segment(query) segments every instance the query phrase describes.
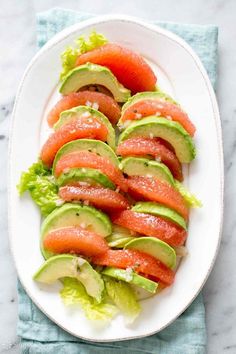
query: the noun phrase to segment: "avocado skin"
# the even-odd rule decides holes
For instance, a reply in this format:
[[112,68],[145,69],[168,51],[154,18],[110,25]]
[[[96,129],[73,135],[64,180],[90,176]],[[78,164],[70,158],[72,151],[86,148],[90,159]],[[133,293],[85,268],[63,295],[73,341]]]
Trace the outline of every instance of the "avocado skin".
[[122,280],[129,283],[143,288],[148,291],[152,293],[155,293],[158,287],[158,283],[157,283],[137,274],[133,271],[130,273],[127,272],[127,270],[119,269],[120,268],[106,267],[102,272],[103,275],[109,276],[115,278],[119,280]]
[[176,265],[176,254],[174,249],[165,242],[162,241],[157,238],[153,237],[139,237],[127,243],[124,248],[127,249],[134,249],[148,254],[157,259],[167,266],[168,267],[173,269]]
[[165,218],[176,224],[181,227],[187,230],[187,226],[185,221],[183,217],[176,212],[176,211],[165,206],[161,204],[152,202],[138,202],[132,208],[133,211],[148,214]]
[[100,185],[106,188],[110,189],[115,190],[116,188],[115,184],[104,174],[98,170],[97,169],[87,168],[71,168],[68,173],[62,173],[57,180],[57,185],[60,186],[73,182],[82,181],[87,182],[92,185]]
[[174,179],[169,169],[165,164],[155,161],[144,158],[138,157],[127,157],[123,159],[122,160],[120,164],[122,171],[126,174],[130,176],[146,176],[150,175],[156,177],[161,180],[163,180],[173,185],[175,184]]
[[179,123],[167,120],[166,118],[153,116],[150,116],[134,122],[129,125],[121,134],[119,138],[118,144],[132,137],[136,136],[155,137],[159,137],[169,142],[173,147],[178,158],[180,162],[185,163],[190,163],[194,159],[196,155],[196,151],[194,143],[191,137],[186,131]]
[[[159,90],[155,91],[151,91],[141,92],[136,94],[129,98],[122,108],[122,114],[124,113],[126,109],[135,103],[139,101],[146,100],[158,100],[162,99],[163,100],[168,101],[176,105],[179,105],[172,97],[165,93]],[[122,115],[121,118],[122,120]]]
[[60,158],[66,154],[79,151],[89,151],[97,153],[97,154],[106,158],[116,166],[118,167],[119,165],[119,161],[117,157],[114,152],[108,145],[101,141],[92,139],[79,139],[70,142],[62,146],[57,153],[54,160],[53,165],[52,171],[54,175],[54,173],[56,165]]
[[76,92],[84,86],[91,85],[95,84],[104,86],[113,94],[114,98],[117,102],[125,102],[129,99],[130,95],[130,91],[120,84],[117,79],[109,69],[103,66],[90,63],[86,63],[88,64],[81,65],[73,69],[67,74],[60,87],[59,92],[66,95],[72,92]]

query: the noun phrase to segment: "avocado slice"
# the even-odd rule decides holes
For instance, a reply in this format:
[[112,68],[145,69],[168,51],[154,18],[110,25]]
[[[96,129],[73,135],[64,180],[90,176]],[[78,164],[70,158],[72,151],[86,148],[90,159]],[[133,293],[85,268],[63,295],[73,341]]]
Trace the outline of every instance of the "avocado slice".
[[96,272],[92,267],[85,259],[70,255],[64,254],[52,257],[46,261],[44,263],[34,275],[33,278],[35,281],[46,284],[51,284],[61,278],[66,277],[71,277],[75,278],[81,282],[84,286],[88,294],[93,297],[100,303],[102,298],[102,293],[104,289],[104,283],[99,273]]
[[136,238],[134,237],[125,237],[114,240],[113,240],[112,236],[109,236],[107,239],[108,245],[109,247],[114,248],[122,248],[129,242],[134,239]]
[[45,218],[42,224],[41,229],[41,251],[45,259],[52,257],[53,253],[45,250],[43,246],[43,240],[46,234],[53,230],[65,227],[74,226],[79,226],[83,225],[87,229],[92,231],[103,237],[106,237],[111,234],[112,230],[111,222],[107,215],[100,211],[90,206],[86,206],[78,204],[67,203],[60,207],[56,209]]
[[173,177],[169,169],[165,164],[155,161],[144,158],[130,157],[128,157],[121,160],[120,167],[123,172],[129,176],[151,176],[167,182],[172,185],[176,185]]
[[60,118],[54,126],[55,131],[65,124],[70,122],[70,121],[83,115],[93,116],[99,121],[107,127],[108,133],[107,138],[107,142],[112,149],[114,150],[116,145],[115,138],[115,131],[107,117],[102,113],[95,109],[91,107],[85,106],[79,106],[73,108],[69,110],[64,111],[60,114]]
[[150,214],[155,216],[162,217],[173,222],[186,230],[187,226],[185,221],[183,217],[175,211],[161,204],[152,202],[140,202],[133,206],[132,209],[133,211],[137,212]]
[[176,254],[173,248],[171,247],[166,243],[162,241],[157,238],[151,237],[139,237],[134,240],[131,241],[123,248],[128,249],[134,249],[148,254],[159,260],[168,267],[173,269],[175,267],[176,263]]
[[77,92],[81,88],[88,85],[101,85],[107,88],[112,94],[117,102],[126,102],[130,95],[130,90],[126,89],[123,85],[121,85],[111,71],[106,67],[90,63],[85,64],[75,68],[68,73],[63,81],[61,86],[59,90],[61,94],[66,95],[73,92]]
[[137,274],[131,269],[125,270],[117,268],[110,267],[106,267],[102,272],[103,275],[109,276],[129,283],[143,288],[149,292],[153,293],[153,295],[156,291],[158,287],[158,283],[155,282]]
[[195,158],[196,154],[195,146],[191,137],[186,131],[179,123],[172,121],[167,120],[167,119],[162,117],[150,116],[134,122],[129,125],[121,134],[119,138],[119,143],[128,139],[132,137],[138,136],[151,137],[159,137],[165,140],[170,143],[173,147],[178,158],[180,162],[185,163],[189,163]]
[[112,234],[106,238],[106,240],[108,243],[109,247],[119,248],[123,248],[127,243],[136,238],[131,234],[130,230],[127,229],[123,227],[113,224],[112,227]]
[[148,100],[159,100],[161,99],[165,101],[168,101],[174,104],[178,105],[179,104],[175,101],[174,101],[172,97],[165,93],[159,90],[155,91],[147,92],[149,91],[138,93],[129,98],[122,108],[122,112],[121,117],[118,123],[119,124],[122,120],[122,116],[127,108],[139,101]]
[[98,170],[97,169],[87,168],[73,168],[68,171],[69,172],[63,173],[61,174],[57,180],[57,182],[58,186],[62,186],[66,184],[79,181],[88,183],[90,185],[101,185],[105,187],[110,189],[115,190],[116,188],[115,184],[104,174]]
[[93,152],[100,156],[107,158],[107,159],[117,167],[119,167],[119,161],[117,157],[114,152],[108,145],[101,141],[92,139],[79,139],[70,142],[62,146],[57,153],[54,160],[52,171],[54,175],[54,173],[56,165],[59,159],[66,154],[74,152],[85,151]]

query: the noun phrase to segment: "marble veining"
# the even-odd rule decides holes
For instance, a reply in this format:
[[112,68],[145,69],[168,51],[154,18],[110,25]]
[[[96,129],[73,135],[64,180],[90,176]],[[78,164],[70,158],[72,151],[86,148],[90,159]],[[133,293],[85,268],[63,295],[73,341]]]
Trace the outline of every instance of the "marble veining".
[[0,223],[1,227],[0,272],[0,354],[19,354],[19,341],[16,335],[17,307],[16,280],[16,274],[10,253],[7,235],[6,186],[7,180],[6,170],[7,160],[7,149],[10,120],[14,99],[19,81],[28,62],[36,51],[35,36],[35,12],[43,11],[55,6],[65,7],[80,11],[85,11],[99,14],[110,13],[122,13],[141,17],[152,20],[169,21],[206,24],[211,23],[219,25],[219,76],[217,93],[220,107],[224,142],[225,170],[225,212],[222,245],[215,266],[204,288],[204,299],[206,306],[206,314],[208,337],[208,354],[236,354],[236,305],[235,301],[236,287],[236,257],[236,240],[235,235],[236,221],[234,213],[236,206],[236,188],[235,184],[236,166],[236,102],[235,98],[236,86],[236,59],[233,41],[236,37],[235,15],[236,11],[236,1],[211,0],[207,1],[201,0],[179,0],[177,4],[171,0],[162,1],[148,0],[119,1],[89,0],[44,0],[38,1],[18,0],[9,0],[0,4],[0,42],[1,46],[0,65],[0,146],[1,155],[0,164]]

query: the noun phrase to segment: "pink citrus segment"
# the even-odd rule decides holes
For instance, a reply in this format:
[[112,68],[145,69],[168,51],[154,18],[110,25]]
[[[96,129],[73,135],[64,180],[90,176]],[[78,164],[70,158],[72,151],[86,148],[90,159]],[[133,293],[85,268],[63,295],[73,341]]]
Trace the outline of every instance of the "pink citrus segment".
[[65,144],[73,140],[84,138],[89,138],[99,140],[106,141],[107,136],[108,132],[107,127],[94,117],[79,117],[79,118],[68,123],[64,125],[56,131],[50,135],[48,139],[43,146],[41,150],[40,158],[46,166],[51,167],[56,154],[59,149]]
[[112,98],[103,93],[90,91],[86,90],[87,91],[75,92],[63,97],[59,100],[49,113],[48,118],[48,122],[51,127],[58,121],[61,112],[65,111],[77,106],[84,105],[92,106],[101,112],[110,120],[112,124],[116,123],[120,116],[120,107],[116,101]]
[[172,246],[182,246],[186,239],[187,235],[186,230],[178,226],[170,221],[163,219],[159,217],[147,214],[135,212],[131,210],[126,210],[113,214],[112,219],[113,223],[124,227],[143,235],[155,237],[167,243]]
[[98,48],[83,54],[78,57],[76,64],[78,66],[89,62],[100,65],[105,66],[110,69],[117,78],[119,82],[123,84],[125,87],[130,89],[133,93],[145,91],[154,91],[156,82],[156,77],[150,66],[146,62],[140,55],[134,52],[129,49],[125,48],[113,43],[109,43]]
[[182,168],[180,163],[174,152],[166,147],[159,139],[154,139],[142,137],[133,137],[122,142],[118,145],[117,150],[117,154],[123,157],[128,156],[141,156],[150,155],[159,160],[167,166],[171,171],[173,175],[177,180],[182,181],[183,179]]
[[151,256],[145,253],[140,252],[136,250],[110,250],[100,255],[92,257],[92,262],[97,265],[108,266],[115,267],[123,269],[132,268],[137,272],[147,277],[151,276],[154,281],[160,281],[167,285],[171,285],[174,280],[174,273],[171,269],[166,267],[163,263]]
[[85,186],[81,186],[67,186],[61,187],[59,191],[59,195],[63,200],[67,202],[78,201],[85,201],[90,203],[96,207],[109,212],[126,209],[129,208],[129,203],[125,197],[119,193],[109,189],[100,187]]
[[165,117],[181,124],[188,133],[192,136],[194,135],[196,128],[190,120],[188,116],[179,106],[172,103],[168,101],[153,99],[145,99],[137,102],[132,105],[125,110],[121,118],[122,122],[129,120],[135,120],[154,115]]
[[57,177],[62,173],[72,168],[92,168],[96,169],[100,171],[109,177],[112,182],[119,186],[120,190],[127,191],[127,185],[126,180],[120,170],[111,163],[107,158],[100,156],[95,153],[86,151],[77,151],[79,152],[74,152],[63,155],[58,161],[55,168],[55,174]]
[[173,209],[180,214],[187,220],[189,214],[189,210],[182,196],[176,189],[166,182],[158,180],[159,179],[146,177],[132,176],[134,177],[129,177],[127,181],[128,187],[129,192],[137,199],[141,198],[142,199],[156,202],[161,203]]
[[91,231],[84,229],[80,227],[67,227],[50,231],[45,237],[43,241],[43,245],[46,250],[57,254],[66,253],[73,253],[83,255],[88,257],[98,255],[106,252],[109,248],[106,241],[99,235]]

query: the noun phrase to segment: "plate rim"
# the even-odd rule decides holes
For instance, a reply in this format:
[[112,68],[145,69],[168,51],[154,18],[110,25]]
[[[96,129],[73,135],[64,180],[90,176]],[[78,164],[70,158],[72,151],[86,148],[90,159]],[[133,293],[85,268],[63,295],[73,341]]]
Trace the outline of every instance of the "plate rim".
[[[66,28],[55,35],[41,48],[37,52],[30,61],[25,70],[18,86],[14,103],[9,130],[8,159],[7,178],[7,202],[8,204],[7,211],[8,231],[9,245],[17,275],[26,293],[37,307],[53,322],[65,331],[73,336],[90,342],[105,343],[116,341],[122,341],[143,338],[153,335],[161,331],[167,327],[172,323],[189,307],[199,294],[206,282],[212,270],[218,254],[222,237],[223,220],[224,210],[224,160],[223,149],[222,130],[219,110],[215,93],[205,68],[198,56],[187,42],[176,34],[157,25],[152,24],[133,16],[118,14],[95,16],[80,22]],[[99,23],[105,23],[111,21],[116,21],[129,23],[138,25],[156,33],[161,34],[179,45],[190,54],[198,68],[207,88],[213,111],[214,121],[216,129],[218,153],[220,173],[220,188],[219,192],[220,198],[220,218],[218,222],[219,225],[217,229],[219,230],[218,239],[214,255],[208,268],[204,279],[203,279],[200,287],[177,315],[156,331],[152,331],[147,333],[133,336],[105,339],[93,339],[78,335],[64,327],[44,310],[31,293],[21,280],[21,277],[16,266],[15,254],[13,250],[13,234],[12,229],[10,201],[11,201],[12,188],[11,184],[12,148],[14,144],[13,135],[17,108],[24,82],[31,68],[41,55],[46,52],[73,33]]]

